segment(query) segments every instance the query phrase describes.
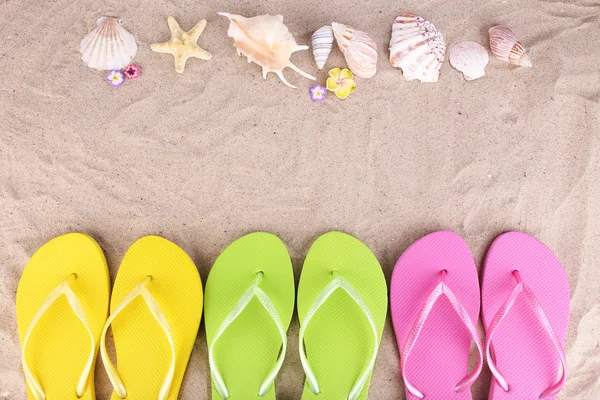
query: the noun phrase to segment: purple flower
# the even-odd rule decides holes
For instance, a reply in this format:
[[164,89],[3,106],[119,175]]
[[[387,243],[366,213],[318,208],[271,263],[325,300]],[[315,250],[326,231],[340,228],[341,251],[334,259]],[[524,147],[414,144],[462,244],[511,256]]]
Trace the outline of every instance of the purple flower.
[[108,75],[107,75],[106,79],[113,87],[117,87],[123,85],[124,81],[124,76],[122,72],[118,70],[110,70]]
[[319,84],[315,84],[309,91],[311,98],[313,102],[321,102],[325,100],[326,94],[326,89],[320,85]]
[[140,76],[141,72],[141,68],[138,66],[133,64],[129,64],[123,71],[124,77],[128,80],[136,79]]

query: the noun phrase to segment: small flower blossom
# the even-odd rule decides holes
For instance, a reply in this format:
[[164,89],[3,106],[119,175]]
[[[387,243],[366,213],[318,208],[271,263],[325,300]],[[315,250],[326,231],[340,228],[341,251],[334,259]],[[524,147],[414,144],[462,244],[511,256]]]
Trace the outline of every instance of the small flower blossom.
[[329,71],[329,77],[326,84],[328,90],[334,91],[337,97],[341,99],[344,99],[349,96],[349,94],[354,92],[356,85],[353,79],[353,74],[350,70],[346,69],[340,70],[340,68],[335,68]]
[[123,71],[123,73],[126,79],[129,80],[135,79],[139,78],[139,77],[141,73],[141,68],[138,66],[133,64],[129,64]]
[[321,102],[325,100],[326,94],[326,89],[320,85],[319,84],[315,84],[309,91],[311,98],[313,102]]
[[107,75],[106,79],[113,87],[117,87],[123,85],[124,81],[124,76],[122,72],[118,70],[110,70],[108,75]]

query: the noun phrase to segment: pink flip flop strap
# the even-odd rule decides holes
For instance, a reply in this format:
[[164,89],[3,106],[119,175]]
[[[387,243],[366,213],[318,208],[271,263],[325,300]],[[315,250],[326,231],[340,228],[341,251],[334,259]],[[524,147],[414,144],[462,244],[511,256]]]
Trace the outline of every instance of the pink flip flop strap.
[[490,369],[495,379],[505,392],[509,390],[509,386],[506,380],[497,367],[491,356],[491,343],[493,335],[501,322],[507,315],[519,296],[522,293],[537,317],[542,326],[551,340],[559,356],[562,369],[561,377],[558,382],[552,385],[541,393],[539,399],[556,396],[563,387],[566,381],[566,358],[563,348],[539,302],[531,290],[521,279],[519,272],[516,269],[512,274],[516,280],[517,284],[510,295],[496,314],[488,330],[486,340],[486,355]]
[[407,360],[414,346],[433,307],[441,295],[445,295],[469,332],[476,344],[478,350],[479,356],[477,367],[457,384],[454,389],[457,392],[462,392],[469,388],[475,381],[478,377],[482,369],[483,363],[483,354],[481,342],[474,324],[471,320],[469,313],[446,284],[445,279],[448,271],[442,270],[439,284],[433,290],[419,314],[408,336],[403,348],[401,360],[401,364],[402,374],[405,385],[409,392],[420,399],[424,398],[424,394],[408,381],[407,374]]

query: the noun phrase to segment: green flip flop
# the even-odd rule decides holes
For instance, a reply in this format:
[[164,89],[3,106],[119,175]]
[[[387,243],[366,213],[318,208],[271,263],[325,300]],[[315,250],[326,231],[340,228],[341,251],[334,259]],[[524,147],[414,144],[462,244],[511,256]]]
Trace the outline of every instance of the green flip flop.
[[212,381],[212,399],[247,400],[252,399],[275,400],[274,381],[282,365],[287,347],[286,334],[294,310],[295,287],[292,265],[287,249],[279,238],[271,234],[260,232],[247,235],[235,241],[216,260],[207,280],[205,291],[205,321]]
[[366,399],[387,313],[387,285],[380,265],[369,248],[352,236],[338,232],[329,232],[316,240],[307,255],[300,278],[297,301],[300,324],[299,341],[300,357],[306,376],[302,400],[316,399],[339,400],[349,400]]

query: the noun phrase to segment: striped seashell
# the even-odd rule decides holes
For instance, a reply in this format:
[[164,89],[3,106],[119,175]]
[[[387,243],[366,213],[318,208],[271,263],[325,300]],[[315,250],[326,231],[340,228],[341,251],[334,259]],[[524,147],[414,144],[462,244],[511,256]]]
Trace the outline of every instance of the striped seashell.
[[443,36],[432,23],[420,16],[405,14],[396,18],[392,27],[392,36],[390,42],[390,62],[392,66],[402,69],[404,78],[408,81],[417,79],[423,82],[437,82],[444,59],[446,48]]
[[493,55],[497,58],[508,63],[525,67],[532,68],[532,62],[525,49],[519,41],[513,31],[509,28],[505,26],[500,25],[492,27],[489,31],[490,39],[490,48]]
[[88,67],[100,70],[104,70],[121,69],[127,66],[135,56],[137,52],[137,45],[134,36],[120,25],[124,22],[119,18],[103,16],[98,19],[96,28],[87,34],[81,42],[80,50],[84,61]]
[[326,62],[331,51],[334,39],[333,32],[331,26],[323,26],[313,33],[312,37],[312,41],[313,53],[316,64],[319,70],[323,68]]
[[332,29],[337,43],[344,56],[350,70],[357,76],[363,78],[370,78],[375,75],[376,71],[377,57],[377,46],[371,37],[366,33],[343,24],[332,22]]

